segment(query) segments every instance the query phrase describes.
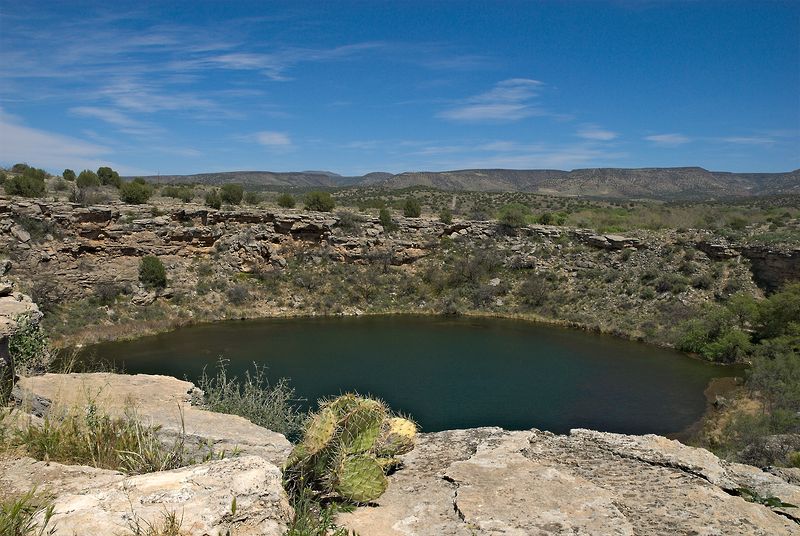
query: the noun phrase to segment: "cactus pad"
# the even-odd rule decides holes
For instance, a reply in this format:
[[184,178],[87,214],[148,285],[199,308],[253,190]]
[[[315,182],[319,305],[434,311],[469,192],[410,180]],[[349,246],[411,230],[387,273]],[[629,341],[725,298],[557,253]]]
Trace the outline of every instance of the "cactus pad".
[[373,456],[361,455],[344,457],[335,474],[335,491],[344,498],[354,502],[363,503],[377,499],[387,489],[388,481],[379,462]]
[[415,438],[417,430],[416,424],[407,419],[396,417],[384,421],[381,433],[376,445],[375,450],[380,456],[394,456],[407,453],[413,450]]
[[327,446],[333,438],[336,431],[337,420],[335,413],[328,408],[324,408],[311,419],[305,432],[302,445],[305,447],[306,454],[311,455],[315,454]]

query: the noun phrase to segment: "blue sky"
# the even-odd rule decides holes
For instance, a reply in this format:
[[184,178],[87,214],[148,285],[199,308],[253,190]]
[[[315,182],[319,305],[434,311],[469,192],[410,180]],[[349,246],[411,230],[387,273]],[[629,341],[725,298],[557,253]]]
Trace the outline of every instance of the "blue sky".
[[559,2],[200,2],[31,2],[0,0],[0,165],[23,161],[54,171],[111,166],[125,174],[166,174],[232,170],[329,170],[347,175],[375,171],[440,170],[480,167],[568,169],[590,167],[698,166],[726,171],[786,171],[800,167],[800,2],[611,1]]

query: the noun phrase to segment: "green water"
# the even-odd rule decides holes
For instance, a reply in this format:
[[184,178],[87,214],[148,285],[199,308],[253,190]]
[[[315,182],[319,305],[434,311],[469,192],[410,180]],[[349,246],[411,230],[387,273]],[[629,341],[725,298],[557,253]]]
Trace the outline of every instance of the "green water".
[[163,374],[195,380],[206,365],[213,366],[220,355],[229,360],[233,373],[241,373],[254,362],[267,366],[271,378],[288,377],[299,395],[310,401],[349,390],[375,394],[386,400],[393,409],[412,415],[426,431],[483,426],[499,426],[511,429],[541,428],[559,433],[578,427],[625,433],[672,433],[681,431],[700,418],[706,406],[703,391],[713,377],[735,375],[737,371],[694,360],[675,352],[610,337],[518,321],[495,319],[396,316],[390,317],[303,319],[275,319],[218,323],[184,328],[172,332],[130,341],[99,344],[86,350],[124,365],[125,372]]

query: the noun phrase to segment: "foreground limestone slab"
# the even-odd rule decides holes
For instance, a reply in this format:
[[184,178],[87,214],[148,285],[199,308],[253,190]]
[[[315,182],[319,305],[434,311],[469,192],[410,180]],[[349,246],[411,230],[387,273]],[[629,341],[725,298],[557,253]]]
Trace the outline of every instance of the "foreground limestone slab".
[[714,454],[657,436],[632,436],[577,430],[563,437],[540,431],[508,432],[495,427],[422,434],[416,449],[403,457],[404,467],[390,477],[389,489],[375,504],[338,517],[340,523],[362,536],[502,535],[506,536],[549,535],[779,535],[800,534],[799,513],[792,508],[772,509],[737,497],[736,488],[746,487],[764,496],[775,496],[792,503],[800,488],[759,469],[720,461]]
[[[281,483],[281,474],[276,466],[257,456],[244,456],[210,462],[175,470],[128,477],[119,476],[115,481],[101,485],[97,477],[82,481],[83,489],[70,493],[60,493],[55,502],[55,513],[51,522],[57,536],[130,534],[136,524],[144,530],[149,526],[158,526],[166,514],[174,514],[181,523],[181,534],[220,536],[228,533],[243,536],[279,536],[285,532],[290,513],[289,505]],[[73,475],[71,486],[78,489],[81,484],[78,475]],[[232,511],[232,501],[236,498],[236,512]]]
[[90,400],[112,415],[121,415],[133,409],[143,421],[162,426],[162,432],[168,435],[181,434],[184,430],[188,439],[196,444],[211,443],[217,452],[224,450],[229,453],[236,449],[243,454],[258,455],[277,465],[282,465],[291,450],[291,444],[283,435],[255,425],[243,417],[207,411],[191,405],[191,392],[196,389],[192,383],[167,376],[151,375],[129,375],[106,373],[75,373],[71,374],[50,374],[20,379],[21,390],[52,400],[54,404],[69,407],[85,407]]

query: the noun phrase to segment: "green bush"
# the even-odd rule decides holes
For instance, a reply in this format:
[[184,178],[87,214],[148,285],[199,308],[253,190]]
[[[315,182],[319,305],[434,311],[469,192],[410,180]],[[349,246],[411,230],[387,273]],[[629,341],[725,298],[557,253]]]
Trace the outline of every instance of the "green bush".
[[36,197],[41,197],[45,194],[46,188],[44,180],[32,175],[26,173],[15,177],[7,178],[3,184],[4,189],[7,194],[33,198]]
[[527,218],[530,213],[530,208],[527,206],[520,203],[511,203],[501,207],[499,214],[499,221],[503,226],[511,228],[517,228],[525,226],[527,223]]
[[9,340],[9,351],[14,361],[16,373],[23,376],[28,376],[48,372],[53,362],[55,355],[49,340],[42,326],[27,316],[21,316],[16,319],[19,328]]
[[87,188],[98,187],[102,184],[96,173],[90,170],[83,170],[78,176],[76,180],[76,186],[81,189]]
[[392,215],[389,209],[384,207],[379,210],[379,221],[385,232],[389,232],[396,228]]
[[146,256],[141,259],[139,266],[139,280],[146,288],[162,288],[166,287],[167,281],[166,274],[166,270],[161,260],[155,256]]
[[220,209],[222,204],[222,200],[217,190],[215,189],[208,192],[205,197],[205,204],[211,208]]
[[118,188],[122,185],[121,179],[118,173],[109,167],[100,167],[97,171],[97,176],[100,181],[102,185],[109,185],[114,186]]
[[261,196],[257,192],[253,191],[246,191],[244,195],[243,201],[249,205],[258,205],[261,200]]
[[220,195],[221,202],[233,205],[238,205],[242,202],[244,191],[241,184],[232,183],[221,186]]
[[65,169],[62,174],[63,179],[73,182],[76,180],[76,173],[71,169]]
[[279,207],[286,208],[294,208],[296,204],[295,198],[291,194],[287,193],[281,193],[277,199],[277,203]]
[[453,215],[451,210],[447,208],[443,208],[439,213],[439,221],[447,225],[451,224],[453,220]]
[[152,187],[149,184],[134,180],[133,181],[124,183],[119,187],[119,194],[122,201],[128,204],[142,204],[147,202],[153,193]]
[[305,208],[308,210],[322,212],[331,212],[335,206],[335,203],[329,192],[313,191],[306,194],[304,200]]
[[161,188],[160,195],[180,200],[185,203],[191,201],[194,196],[194,188],[187,186],[170,186],[172,185]]
[[404,201],[403,208],[403,213],[405,217],[412,218],[418,218],[421,214],[421,206],[420,201],[413,197],[409,197]]

